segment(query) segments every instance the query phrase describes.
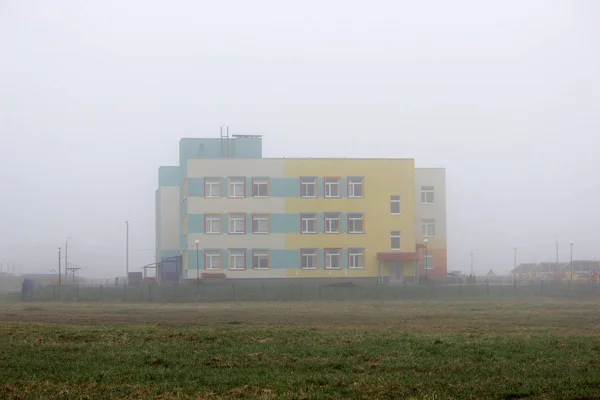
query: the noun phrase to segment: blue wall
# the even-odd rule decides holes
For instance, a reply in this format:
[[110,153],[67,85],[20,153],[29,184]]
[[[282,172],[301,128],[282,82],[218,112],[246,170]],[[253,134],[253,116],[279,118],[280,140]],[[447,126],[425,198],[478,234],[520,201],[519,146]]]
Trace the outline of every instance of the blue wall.
[[[270,269],[301,269],[301,249],[272,249],[270,252]],[[188,269],[192,271],[187,277],[195,277],[194,271],[196,270],[196,251],[191,249],[188,253]],[[229,268],[229,249],[222,249],[222,269],[225,270]],[[317,249],[318,263],[318,269],[323,270],[325,269],[324,249]],[[348,249],[342,249],[341,254],[341,265],[343,269],[348,268]],[[252,249],[246,249],[246,270],[252,269]],[[204,270],[204,249],[198,250],[198,264],[201,270]]]
[[159,181],[158,186],[178,186],[179,184],[180,168],[177,166],[160,166],[159,169]]
[[[301,214],[269,213],[270,221],[270,234],[300,233],[300,222]],[[188,214],[188,233],[204,233],[204,214]],[[324,213],[315,213],[318,225],[318,233],[324,233],[325,229],[324,217]],[[341,213],[341,227],[342,233],[348,233],[347,213]],[[222,214],[222,233],[226,235],[229,230],[228,221],[228,214]],[[252,231],[252,213],[246,214],[246,233],[250,234]],[[363,219],[363,226],[366,231],[365,221]],[[354,214],[363,214],[361,213],[351,213]]]
[[[233,138],[229,139],[228,144],[219,138],[185,138],[180,140],[179,144],[180,166],[185,165],[188,159],[235,158],[262,158],[262,139],[237,139]],[[229,157],[225,156],[227,145],[229,148]],[[222,153],[222,145],[225,150]]]

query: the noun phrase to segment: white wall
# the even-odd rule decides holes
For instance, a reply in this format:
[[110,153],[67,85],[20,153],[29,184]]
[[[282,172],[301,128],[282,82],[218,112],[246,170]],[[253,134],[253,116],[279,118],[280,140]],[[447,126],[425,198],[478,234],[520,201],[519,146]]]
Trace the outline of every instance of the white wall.
[[[416,210],[415,214],[416,218],[416,234],[417,242],[422,243],[424,239],[422,232],[422,219],[434,219],[436,233],[435,237],[428,237],[430,248],[446,248],[446,184],[445,169],[439,168],[415,168],[415,198]],[[435,196],[435,200],[434,204],[421,204],[421,186],[434,186]]]
[[214,248],[218,249],[239,248],[244,248],[249,249],[254,248],[277,249],[285,249],[285,241],[286,235],[282,233],[278,234],[217,234],[208,234],[190,233],[188,236],[188,249],[195,249],[195,239],[200,241],[200,248]]
[[232,213],[236,212],[245,213],[285,213],[285,198],[255,198],[251,197],[238,199],[234,198],[216,198],[194,197],[187,197],[188,207],[188,214],[226,213]]
[[192,159],[187,161],[187,173],[188,178],[201,178],[207,176],[240,176],[251,177],[255,176],[284,177],[284,159]]

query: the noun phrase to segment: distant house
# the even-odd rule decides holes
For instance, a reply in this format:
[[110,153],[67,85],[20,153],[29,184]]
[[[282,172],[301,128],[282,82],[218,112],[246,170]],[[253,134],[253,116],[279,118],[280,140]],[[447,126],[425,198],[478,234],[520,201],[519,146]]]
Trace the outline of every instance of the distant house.
[[582,279],[587,280],[598,276],[598,273],[600,273],[600,261],[594,260],[575,260],[570,263],[566,264],[564,274],[567,279],[570,279],[570,275],[572,270],[574,280],[578,280]]
[[538,264],[536,263],[522,263],[512,270],[511,269],[511,273],[516,274],[532,274],[535,270],[535,269]]
[[491,268],[490,270],[486,275],[486,276],[491,277],[495,277],[496,275]]

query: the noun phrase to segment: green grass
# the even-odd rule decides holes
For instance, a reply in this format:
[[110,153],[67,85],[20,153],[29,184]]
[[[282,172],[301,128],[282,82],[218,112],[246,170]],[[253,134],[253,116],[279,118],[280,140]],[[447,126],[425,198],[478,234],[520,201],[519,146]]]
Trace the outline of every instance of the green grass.
[[565,302],[399,301],[344,304],[340,302],[258,303],[220,303],[200,305],[96,304],[64,303],[39,305],[0,303],[0,399],[92,399],[279,398],[302,399],[336,398],[477,399],[600,399],[600,305],[595,302]]

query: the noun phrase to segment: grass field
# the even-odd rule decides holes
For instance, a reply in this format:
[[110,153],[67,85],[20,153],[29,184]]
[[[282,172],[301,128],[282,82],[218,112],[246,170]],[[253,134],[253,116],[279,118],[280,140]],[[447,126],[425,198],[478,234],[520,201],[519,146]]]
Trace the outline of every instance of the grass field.
[[191,305],[61,303],[0,303],[0,399],[134,399],[155,398],[160,399],[279,398],[302,399],[336,398],[457,399],[600,399],[600,302],[552,301],[522,302],[508,301],[396,301],[345,304],[341,302],[231,303]]

